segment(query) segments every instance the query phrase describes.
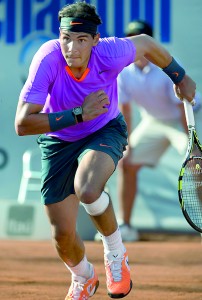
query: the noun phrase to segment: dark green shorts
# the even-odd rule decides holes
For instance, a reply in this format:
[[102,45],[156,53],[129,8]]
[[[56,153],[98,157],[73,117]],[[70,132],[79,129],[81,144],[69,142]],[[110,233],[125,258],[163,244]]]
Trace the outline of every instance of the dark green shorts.
[[[78,164],[81,159],[85,154],[87,152],[91,150],[98,150],[107,153],[113,160],[116,168],[118,162],[122,157],[127,145],[127,126],[121,113],[117,118],[112,120],[102,128],[96,132],[76,142],[67,142],[53,137],[49,137],[45,135],[40,135],[37,141],[41,150],[42,169],[41,186],[42,202],[45,204],[55,203],[63,200],[68,196],[75,193],[74,188],[74,179]],[[102,145],[107,145],[107,147]]]

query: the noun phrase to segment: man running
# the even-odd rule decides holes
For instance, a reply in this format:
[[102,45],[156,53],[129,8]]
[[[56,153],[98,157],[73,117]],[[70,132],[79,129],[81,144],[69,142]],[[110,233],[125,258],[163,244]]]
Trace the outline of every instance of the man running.
[[60,33],[59,39],[51,40],[43,45],[34,56],[27,80],[20,94],[15,123],[16,131],[19,136],[40,134],[38,143],[41,150],[42,166],[42,198],[52,229],[53,240],[58,254],[72,275],[72,283],[65,299],[89,299],[95,292],[98,286],[98,277],[93,266],[86,257],[84,244],[76,231],[76,225],[79,203],[83,205],[86,211],[91,217],[97,229],[102,235],[108,295],[112,298],[121,298],[126,296],[132,288],[127,252],[123,244],[117,222],[109,195],[104,192],[104,186],[114,171],[127,145],[127,127],[118,107],[117,84],[117,77],[123,68],[143,56],[159,66],[173,79],[179,97],[192,101],[195,93],[195,83],[175,61],[169,53],[153,39],[147,35],[121,39],[113,37],[101,39],[98,30],[101,20],[96,11],[95,7],[85,2],[78,2],[64,7],[59,11]]

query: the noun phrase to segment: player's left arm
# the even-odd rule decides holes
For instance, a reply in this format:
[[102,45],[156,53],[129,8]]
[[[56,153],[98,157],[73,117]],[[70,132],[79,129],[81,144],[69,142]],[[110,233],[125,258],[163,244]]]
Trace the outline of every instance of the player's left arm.
[[139,60],[143,56],[151,62],[159,67],[170,77],[174,84],[174,88],[176,95],[179,99],[187,99],[190,103],[194,98],[195,94],[196,86],[195,82],[187,75],[182,67],[175,61],[171,55],[163,46],[150,36],[143,34],[135,36],[127,37],[134,43],[136,50],[136,54],[135,61]]

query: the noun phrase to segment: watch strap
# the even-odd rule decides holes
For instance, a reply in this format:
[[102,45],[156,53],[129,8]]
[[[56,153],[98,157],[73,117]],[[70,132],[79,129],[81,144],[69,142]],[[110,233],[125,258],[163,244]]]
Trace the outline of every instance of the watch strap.
[[[80,105],[79,107],[77,107],[73,108],[72,112],[77,122],[78,123],[79,123],[83,122],[82,113],[83,109],[82,108]],[[79,110],[81,113],[78,113],[78,109]]]
[[82,114],[77,114],[79,115],[75,115],[77,122],[78,123],[84,122],[83,121]]

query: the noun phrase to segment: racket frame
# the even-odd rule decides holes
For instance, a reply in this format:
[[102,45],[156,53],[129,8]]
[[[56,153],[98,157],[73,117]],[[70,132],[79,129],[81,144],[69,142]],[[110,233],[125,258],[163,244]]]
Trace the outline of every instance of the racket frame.
[[195,122],[193,110],[191,103],[184,99],[183,101],[186,119],[188,130],[188,145],[187,150],[185,155],[185,159],[183,163],[179,174],[178,183],[178,195],[181,208],[184,216],[187,221],[191,226],[192,228],[201,233],[202,233],[202,228],[200,228],[195,224],[193,222],[190,218],[186,210],[185,204],[183,199],[182,190],[182,180],[184,173],[186,165],[190,160],[197,158],[197,156],[191,156],[192,151],[194,144],[197,144],[201,151],[202,151],[202,147],[197,136],[196,130],[195,127]]

